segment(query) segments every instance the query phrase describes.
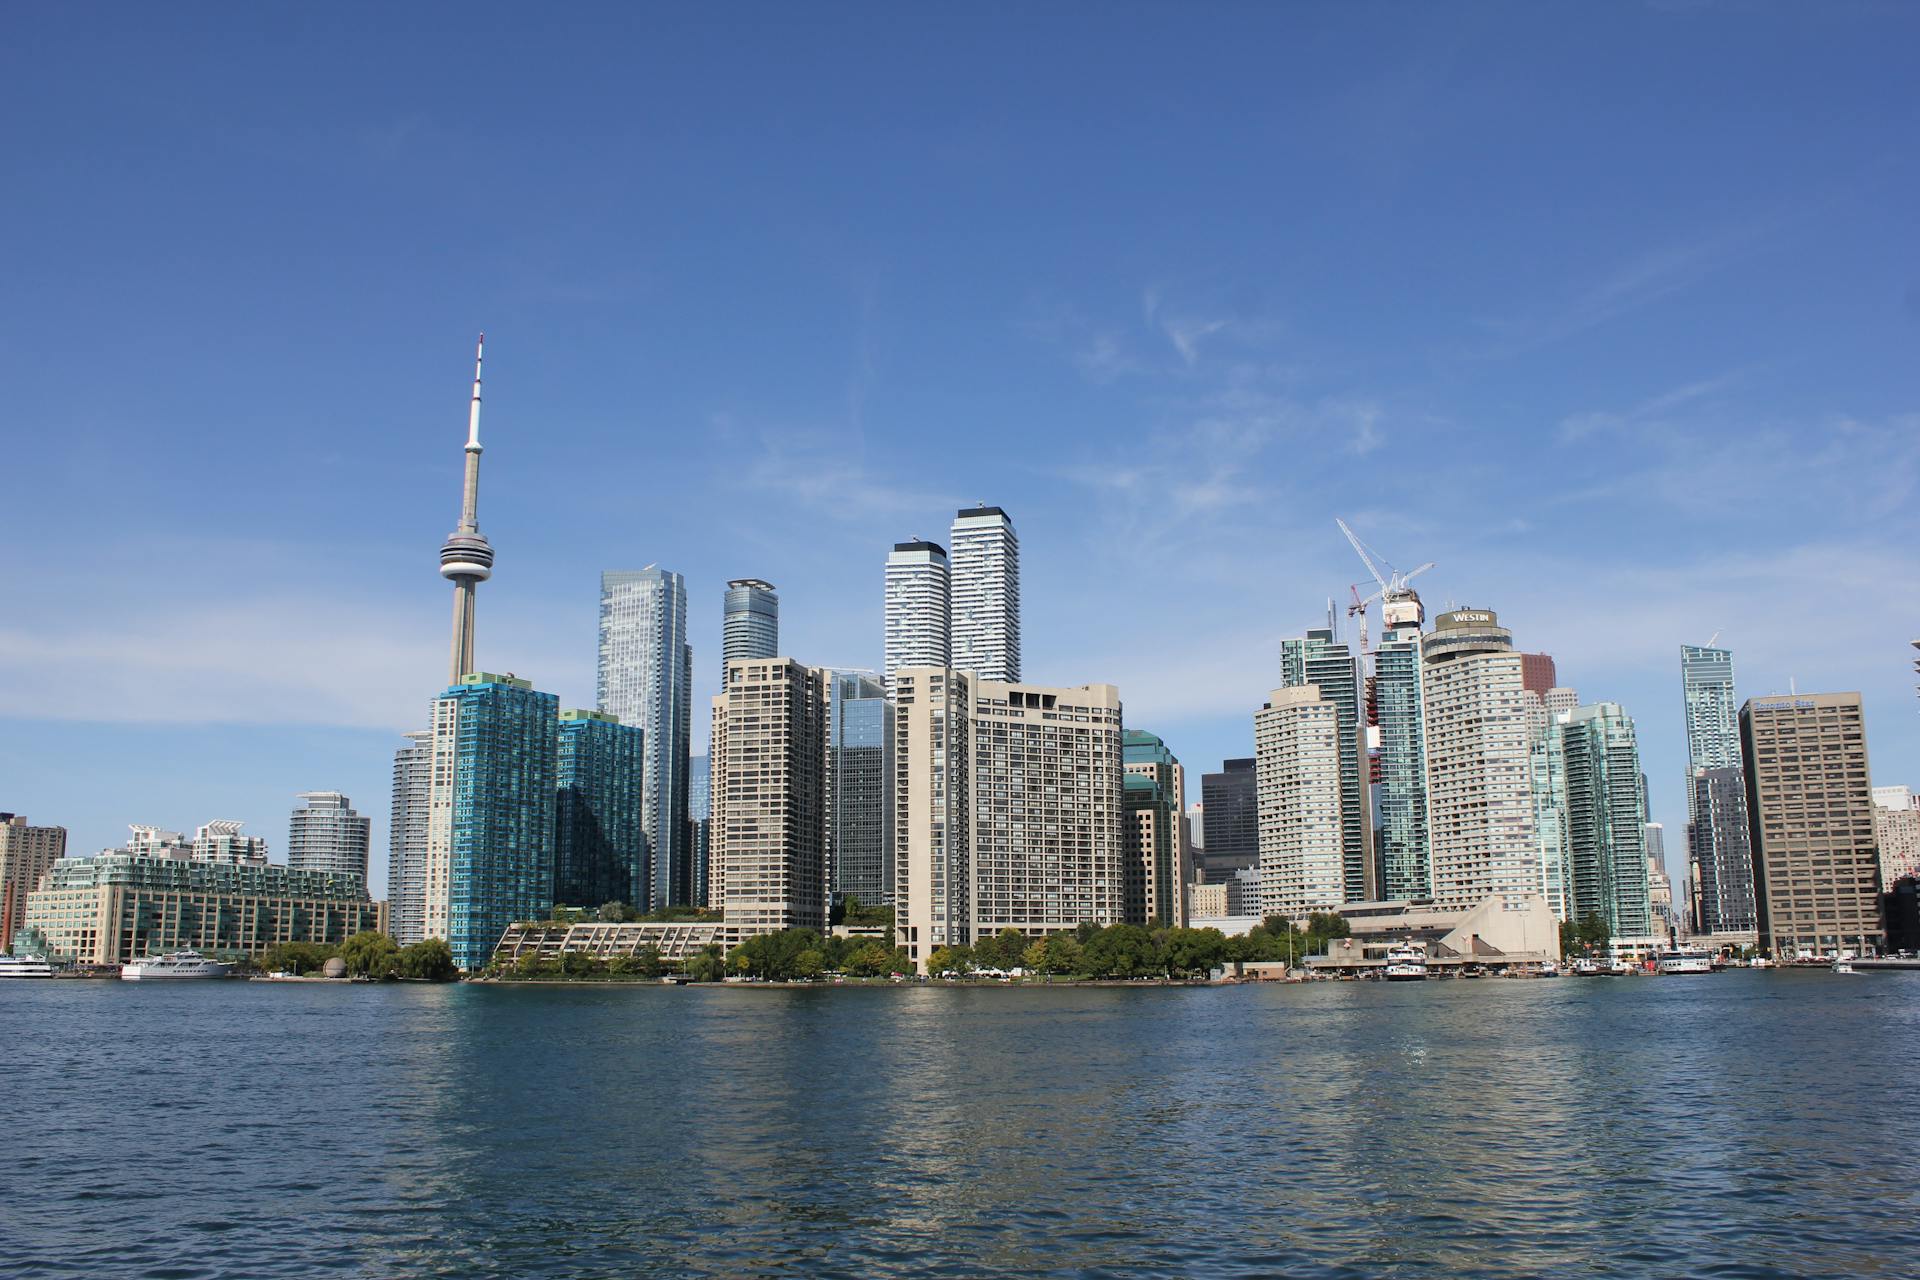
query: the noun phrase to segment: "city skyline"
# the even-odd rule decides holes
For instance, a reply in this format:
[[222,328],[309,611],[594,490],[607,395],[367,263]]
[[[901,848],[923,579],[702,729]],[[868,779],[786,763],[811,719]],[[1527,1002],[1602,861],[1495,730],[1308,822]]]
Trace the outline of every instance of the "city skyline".
[[[425,558],[450,527],[452,444],[474,332],[489,331],[486,533],[507,570],[488,582],[476,662],[593,706],[592,581],[605,566],[659,562],[686,575],[695,708],[715,691],[724,582],[746,571],[780,584],[786,653],[880,670],[880,556],[981,498],[1016,514],[1022,539],[1022,678],[1045,684],[1105,680],[1196,774],[1253,753],[1249,712],[1278,684],[1277,640],[1317,626],[1360,574],[1330,522],[1339,515],[1401,563],[1438,562],[1419,583],[1433,613],[1450,600],[1497,611],[1523,651],[1553,654],[1563,683],[1632,715],[1674,873],[1688,805],[1676,646],[1718,641],[1738,653],[1741,699],[1803,687],[1864,693],[1878,785],[1920,783],[1920,731],[1910,671],[1920,606],[1899,591],[1916,533],[1914,302],[1881,251],[1913,205],[1903,101],[1886,98],[1902,41],[1782,13],[1739,29],[1676,13],[1567,18],[1593,51],[1669,50],[1648,77],[1715,107],[1684,130],[1611,79],[1568,67],[1551,94],[1481,50],[1447,40],[1444,14],[1251,15],[1271,43],[1379,65],[1383,91],[1362,103],[1289,51],[1268,114],[1239,112],[1225,85],[1179,81],[1174,119],[1214,121],[1171,152],[1188,181],[1146,188],[1128,154],[1175,143],[1114,63],[1061,126],[1087,143],[1061,175],[1058,150],[984,111],[976,81],[935,71],[914,149],[840,102],[802,102],[796,121],[858,139],[872,154],[799,181],[746,126],[763,103],[713,103],[678,145],[615,128],[615,152],[668,176],[673,201],[542,146],[547,124],[596,107],[644,117],[672,98],[689,32],[649,48],[650,76],[591,57],[541,105],[450,113],[452,63],[405,35],[369,55],[367,96],[342,105],[299,76],[251,135],[225,125],[221,85],[280,38],[199,46],[143,22],[104,34],[48,12],[29,16],[44,62],[9,61],[9,88],[122,102],[154,97],[162,65],[202,86],[159,118],[62,115],[22,143],[21,160],[52,179],[5,216],[35,255],[0,334],[0,401],[27,484],[0,515],[0,585],[17,609],[0,630],[0,802],[69,831],[76,852],[115,845],[127,824],[229,812],[275,832],[297,793],[323,788],[361,797],[383,846],[391,756],[445,673],[448,603]],[[1779,138],[1740,125],[1749,96],[1730,69],[1817,47],[1857,70]],[[1101,38],[1252,70],[1228,41],[1133,16]],[[857,92],[885,96],[881,75],[804,31],[799,45]],[[219,139],[220,156],[161,173],[147,160],[184,132]],[[873,221],[872,156],[892,164],[908,207]],[[148,499],[139,519],[80,519],[84,498],[115,491]],[[795,50],[749,37],[737,53],[778,87]],[[597,500],[587,481],[620,468],[649,478],[641,501]],[[487,217],[449,216],[445,193],[477,180]],[[740,220],[767,197],[788,203],[795,231]],[[925,18],[894,15],[884,33],[925,53]],[[1463,87],[1486,83],[1515,109],[1495,119]],[[142,174],[139,209],[117,197],[111,173]],[[1039,16],[1036,39],[1068,38],[1063,15]],[[1612,141],[1595,149],[1586,116],[1606,116]],[[954,57],[1006,57],[964,38]],[[290,582],[294,556],[329,568]],[[1423,146],[1384,141],[1417,121]],[[671,262],[635,245],[683,244]]]

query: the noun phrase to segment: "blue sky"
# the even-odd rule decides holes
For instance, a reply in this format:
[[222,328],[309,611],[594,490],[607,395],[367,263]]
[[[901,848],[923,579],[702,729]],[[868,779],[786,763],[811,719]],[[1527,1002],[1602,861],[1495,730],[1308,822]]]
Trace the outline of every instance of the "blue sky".
[[1277,680],[1277,648],[1363,575],[1332,521],[1339,514],[1403,568],[1431,558],[1426,598],[1492,608],[1588,699],[1615,698],[1637,717],[1658,819],[1684,826],[1677,647],[1722,632],[1746,696],[1798,687],[1865,692],[1875,782],[1920,782],[1913,573],[1920,439],[1920,253],[1915,247],[1918,13],[1901,5],[562,6],[14,6],[0,48],[0,233],[9,249],[0,301],[0,807],[69,826],[76,851],[120,842],[126,823],[241,818],[282,852],[295,791],[343,788],[373,817],[381,888],[390,752],[442,680],[450,606],[435,551],[455,519],[472,338],[490,333],[481,522],[500,558],[478,608],[480,660],[590,704],[598,571],[657,562],[688,575],[699,697],[713,690],[724,579],[762,575],[782,588],[784,650],[816,664],[880,665],[882,560],[892,540],[944,536],[954,506],[984,499],[1013,512],[1022,537],[1028,678],[1119,684],[1130,724],[1160,731],[1196,773],[1251,749],[1251,714]]

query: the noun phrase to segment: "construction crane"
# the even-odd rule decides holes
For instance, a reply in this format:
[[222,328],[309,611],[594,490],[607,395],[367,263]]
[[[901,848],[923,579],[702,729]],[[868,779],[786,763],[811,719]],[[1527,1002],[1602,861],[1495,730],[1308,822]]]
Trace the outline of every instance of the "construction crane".
[[1359,556],[1378,590],[1363,599],[1359,593],[1360,583],[1351,588],[1352,599],[1348,609],[1349,617],[1359,615],[1360,650],[1363,655],[1369,655],[1366,618],[1368,608],[1377,598],[1389,603],[1410,597],[1417,601],[1418,597],[1409,586],[1411,580],[1435,566],[1435,562],[1427,562],[1412,570],[1404,573],[1396,569],[1377,552],[1368,547],[1342,519],[1336,518],[1336,524]]

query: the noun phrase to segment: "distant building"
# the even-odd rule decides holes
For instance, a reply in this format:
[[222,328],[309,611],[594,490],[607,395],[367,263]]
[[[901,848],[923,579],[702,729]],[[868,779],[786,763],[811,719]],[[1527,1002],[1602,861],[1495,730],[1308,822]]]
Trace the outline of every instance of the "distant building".
[[1753,851],[1745,770],[1735,767],[1693,768],[1689,782],[1689,869],[1693,884],[1694,930],[1705,935],[1756,931],[1758,922]]
[[885,632],[884,675],[890,688],[897,670],[910,666],[947,667],[951,654],[950,567],[946,551],[937,544],[915,539],[895,544],[886,561],[884,614]]
[[63,826],[34,827],[22,815],[0,812],[0,953],[10,953],[14,934],[24,926],[27,895],[35,890],[52,865],[65,856],[67,832]]
[[976,672],[982,679],[1017,683],[1021,677],[1021,657],[1019,540],[1009,515],[997,505],[959,509],[950,532],[951,667]]
[[1883,884],[1890,885],[1901,878],[1920,876],[1920,797],[1916,797],[1907,786],[1887,786],[1872,788],[1876,836]]
[[611,903],[639,904],[646,882],[644,730],[603,712],[571,709],[559,711],[557,725],[553,903],[592,909]]
[[59,861],[47,871],[44,888],[29,895],[24,925],[43,934],[51,957],[86,965],[114,965],[185,948],[217,955],[254,955],[277,943],[304,942],[335,944],[377,925],[377,906],[367,898],[365,880],[358,875],[294,870],[278,865],[145,855],[121,851]]
[[191,849],[191,857],[197,861],[247,866],[264,866],[268,864],[268,846],[265,838],[245,836],[241,830],[245,823],[228,820],[216,820],[198,827]]
[[704,908],[710,904],[710,756],[691,757],[689,775],[689,821],[692,863],[690,892],[692,904]]
[[1345,900],[1347,884],[1342,822],[1343,790],[1341,746],[1344,736],[1338,705],[1322,696],[1319,687],[1309,684],[1277,689],[1255,719],[1260,844],[1259,877],[1261,914],[1299,920],[1314,912],[1335,911]]
[[1741,767],[1741,740],[1738,727],[1733,662],[1731,650],[1684,644],[1681,648],[1684,708],[1690,768]]
[[1321,699],[1335,707],[1339,726],[1342,852],[1342,901],[1378,898],[1378,875],[1374,860],[1368,788],[1363,674],[1359,658],[1328,629],[1312,629],[1304,636],[1281,641],[1282,684],[1288,687],[1315,686]]
[[406,733],[407,744],[396,750],[393,765],[389,839],[388,903],[392,936],[401,946],[414,944],[425,938],[426,876],[433,750],[431,730]]
[[775,657],[779,651],[779,600],[776,588],[770,583],[757,579],[737,579],[729,582],[724,601],[722,652],[723,677],[726,663],[736,659],[763,659]]
[[606,571],[601,576],[596,708],[644,730],[646,749],[647,908],[685,904],[692,894],[687,792],[690,749],[692,654],[687,639],[687,596],[682,575],[652,566],[636,571]]
[[336,791],[300,793],[296,798],[307,802],[291,814],[287,864],[291,870],[357,875],[364,882],[368,876],[370,847],[370,818],[355,813],[347,796]]
[[1423,685],[1428,761],[1428,813],[1434,902],[1443,909],[1473,910],[1492,895],[1517,905],[1541,895],[1542,876],[1535,823],[1526,690],[1523,685],[1520,657],[1492,611],[1463,609],[1437,615],[1434,629],[1422,639]]
[[1256,867],[1259,856],[1258,814],[1255,757],[1226,759],[1220,772],[1202,774],[1205,858],[1201,866],[1202,878],[1213,884],[1231,879],[1235,871]]
[[1184,770],[1161,737],[1141,730],[1126,730],[1123,734],[1123,805],[1126,813],[1128,845],[1124,869],[1125,919],[1131,923],[1185,927],[1189,912],[1185,894],[1192,867],[1184,836]]
[[1875,948],[1881,944],[1879,859],[1874,840],[1873,807],[1861,695],[1849,692],[1749,699],[1738,712],[1746,774],[1749,823],[1755,855],[1760,947],[1777,957],[1798,952]]
[[893,898],[892,821],[893,720],[883,681],[870,672],[835,670],[829,674],[829,852],[834,900],[853,898],[866,905],[889,904]]
[[1546,653],[1521,653],[1522,687],[1540,697],[1544,703],[1548,694],[1557,684],[1557,672],[1554,659]]
[[476,671],[449,688],[434,702],[432,774],[424,920],[424,936],[446,939],[460,968],[471,971],[485,967],[509,922],[546,917],[552,907],[559,700],[514,677]]
[[1565,742],[1560,722],[1566,714],[1550,711],[1536,692],[1527,689],[1523,695],[1527,707],[1530,785],[1532,796],[1541,893],[1550,911],[1561,921],[1572,919],[1572,878],[1568,855],[1568,830]]
[[709,856],[711,905],[723,908],[726,923],[748,936],[794,928],[826,929],[829,915],[827,740],[828,673],[785,658],[737,660],[727,665],[725,690],[713,699],[710,758],[713,763]]
[[1380,894],[1387,899],[1427,899],[1432,892],[1428,839],[1426,734],[1424,716],[1419,603],[1410,593],[1406,600],[1394,602],[1405,613],[1405,620],[1388,627],[1376,650],[1370,717],[1378,736],[1377,772],[1372,788],[1376,844],[1379,851]]
[[1617,703],[1601,702],[1569,712],[1554,725],[1564,744],[1568,862],[1571,885],[1570,919],[1600,918],[1614,937],[1643,938],[1653,933],[1639,783],[1640,772],[1635,725]]
[[1228,890],[1226,884],[1210,884],[1200,881],[1195,881],[1190,884],[1188,891],[1189,910],[1192,918],[1220,918],[1228,915]]
[[895,907],[899,940],[920,970],[939,947],[968,944],[1011,927],[1031,937],[1074,930],[1082,923],[1115,924],[1123,911],[1123,857],[1121,704],[1114,686],[1048,687],[988,681],[952,668],[905,666],[895,671]]

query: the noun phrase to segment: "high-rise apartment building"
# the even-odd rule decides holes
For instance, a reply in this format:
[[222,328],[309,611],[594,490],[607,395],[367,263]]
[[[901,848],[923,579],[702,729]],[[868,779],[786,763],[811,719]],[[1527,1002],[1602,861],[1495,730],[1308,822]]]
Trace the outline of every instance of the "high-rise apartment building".
[[1568,712],[1550,711],[1535,690],[1525,690],[1523,696],[1527,705],[1530,783],[1534,812],[1534,829],[1538,854],[1541,892],[1556,920],[1564,921],[1572,918],[1572,882],[1568,851],[1569,841],[1564,736],[1559,722]]
[[1754,876],[1754,862],[1745,774],[1740,767],[1694,768],[1689,779],[1689,839],[1688,860],[1694,929],[1702,934],[1741,933],[1756,931],[1758,914]]
[[1891,886],[1896,880],[1910,876],[1920,876],[1920,801],[1907,786],[1873,787],[1876,840],[1878,846],[1883,886]]
[[1259,850],[1258,879],[1262,915],[1281,915],[1297,921],[1314,912],[1332,911],[1346,901],[1349,881],[1342,810],[1345,799],[1342,746],[1346,737],[1338,704],[1324,697],[1317,685],[1305,684],[1276,689],[1255,717]]
[[645,882],[644,729],[624,724],[609,713],[569,708],[558,713],[557,730],[553,902],[590,909],[616,902],[632,905],[639,901]]
[[1538,695],[1544,703],[1548,693],[1557,685],[1557,671],[1555,662],[1551,655],[1544,653],[1520,653],[1523,688]]
[[417,943],[425,938],[426,874],[433,750],[431,730],[406,733],[407,744],[395,750],[390,817],[388,886],[389,924],[394,940],[403,946]]
[[1378,643],[1368,716],[1377,735],[1372,803],[1380,881],[1379,897],[1389,900],[1426,899],[1432,892],[1428,842],[1426,755],[1419,614],[1415,613],[1407,620],[1389,626]]
[[802,927],[825,931],[829,917],[827,740],[828,672],[784,658],[735,660],[727,665],[725,689],[712,702],[710,860],[711,905],[724,907],[726,925],[754,934]]
[[545,917],[552,907],[559,700],[554,695],[535,691],[527,680],[475,671],[447,689],[433,704],[433,732],[423,934],[447,940],[457,965],[469,971],[484,968],[509,922]]
[[1750,698],[1739,711],[1749,822],[1756,864],[1759,946],[1777,957],[1807,951],[1877,948],[1883,938],[1878,905],[1881,885],[1862,702],[1857,692]]
[[1727,649],[1683,644],[1681,648],[1684,706],[1690,768],[1741,767],[1741,753],[1732,653]]
[[690,884],[690,900],[692,905],[705,908],[711,904],[710,881],[710,755],[690,758],[689,780]]
[[64,827],[34,827],[22,815],[0,812],[0,954],[11,953],[13,935],[24,927],[27,895],[37,888],[41,879],[65,854],[67,832]]
[[922,970],[935,948],[969,943],[1012,926],[1030,937],[1073,930],[1082,922],[1115,923],[1123,910],[1122,712],[1114,686],[1048,687],[983,680],[972,673],[944,667],[902,667],[895,672],[894,900],[899,940]]
[[1020,587],[1019,540],[1009,516],[997,505],[959,509],[950,531],[951,565],[951,666],[976,672],[982,679],[1017,683],[1021,677]]
[[1541,892],[1542,877],[1536,836],[1529,752],[1528,707],[1519,656],[1493,611],[1464,609],[1437,615],[1433,631],[1422,638],[1422,666],[1428,769],[1428,816],[1434,903],[1443,908],[1469,909],[1496,895],[1515,908]]
[[833,670],[829,678],[829,851],[833,897],[840,902],[850,897],[868,906],[892,902],[893,882],[890,799],[892,778],[893,722],[884,682],[868,671]]
[[597,708],[643,730],[646,750],[646,907],[653,909],[688,903],[692,892],[687,790],[690,748],[692,657],[686,631],[687,605],[685,583],[680,574],[650,566],[639,571],[609,571],[602,573],[597,676]]
[[[242,833],[243,822],[231,820],[214,820],[197,828],[190,855],[196,861],[234,865],[266,866],[269,860],[268,842],[262,837],[252,837]],[[363,868],[360,873],[363,884],[365,877]]]
[[950,567],[946,551],[937,544],[916,539],[895,544],[886,561],[884,614],[885,626],[884,674],[890,688],[896,671],[905,666],[948,666],[951,655]]
[[1561,740],[1564,763],[1567,868],[1571,889],[1569,919],[1599,918],[1613,937],[1646,937],[1653,934],[1643,813],[1639,785],[1640,772],[1635,725],[1618,704],[1603,701],[1559,716],[1554,727]]
[[738,579],[729,581],[724,601],[722,652],[723,679],[726,664],[736,659],[762,659],[775,657],[779,651],[779,597],[773,584],[757,579]]
[[1184,840],[1184,768],[1159,736],[1140,730],[1123,731],[1123,796],[1128,842],[1123,869],[1124,918],[1130,923],[1185,927],[1189,914],[1186,896],[1191,873],[1190,853]]
[[1304,636],[1281,641],[1282,684],[1288,687],[1317,686],[1320,698],[1335,707],[1339,717],[1343,887],[1343,901],[1369,901],[1379,899],[1378,875],[1374,860],[1368,787],[1363,675],[1358,657],[1328,629],[1313,629]]
[[320,791],[299,794],[296,798],[306,803],[291,813],[288,853],[288,868],[297,871],[316,871],[339,875],[356,875],[365,883],[369,872],[370,818],[353,811],[349,798],[340,792]]
[[1256,763],[1255,757],[1224,759],[1221,771],[1202,774],[1202,803],[1205,858],[1199,874],[1207,883],[1226,883],[1236,872],[1256,868],[1259,858],[1259,847]]

